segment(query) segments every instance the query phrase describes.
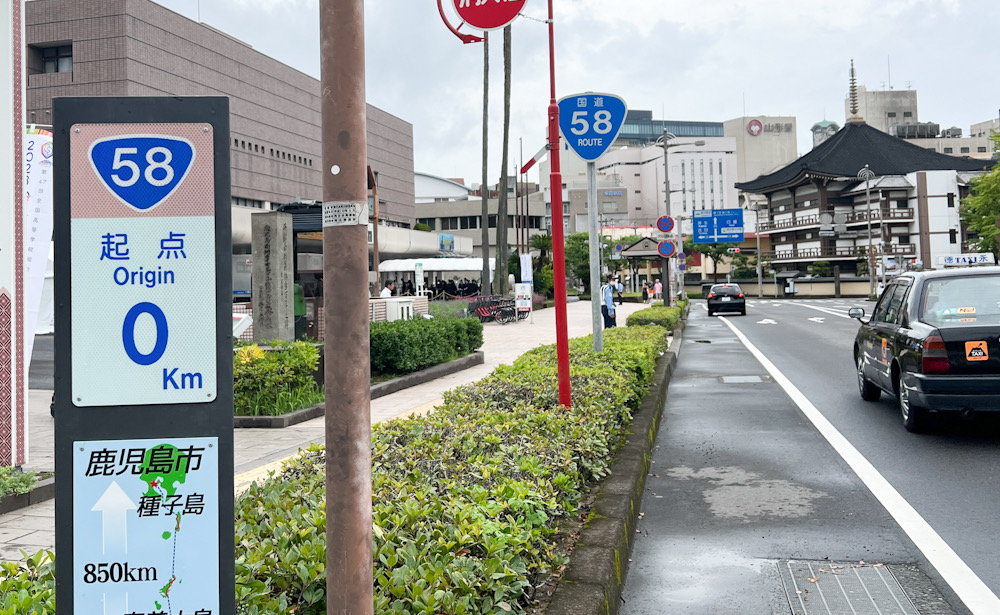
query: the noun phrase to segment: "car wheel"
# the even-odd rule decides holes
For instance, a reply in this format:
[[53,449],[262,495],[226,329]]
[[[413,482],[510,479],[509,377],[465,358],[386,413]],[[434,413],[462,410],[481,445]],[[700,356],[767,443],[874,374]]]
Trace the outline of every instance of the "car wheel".
[[927,410],[914,405],[911,403],[909,391],[904,385],[902,375],[897,382],[897,395],[899,408],[903,424],[907,431],[914,433],[921,433],[927,430],[929,419]]
[[711,317],[715,314],[714,313],[710,308],[708,311],[708,316]]
[[747,312],[745,308],[741,310],[740,309],[740,314],[744,316],[748,313]]
[[866,401],[878,401],[881,396],[881,390],[867,379],[864,374],[863,365],[863,358],[860,354],[856,360],[859,391],[861,398]]

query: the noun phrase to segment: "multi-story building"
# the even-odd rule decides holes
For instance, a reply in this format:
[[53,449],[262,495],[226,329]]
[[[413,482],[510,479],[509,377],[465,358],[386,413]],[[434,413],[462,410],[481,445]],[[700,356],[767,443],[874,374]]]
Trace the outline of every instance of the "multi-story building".
[[[775,172],[735,186],[742,191],[767,197],[760,211],[759,232],[770,239],[771,250],[761,255],[778,271],[806,271],[811,262],[826,261],[849,274],[865,268],[865,259],[880,261],[883,256],[898,263],[906,261],[932,268],[939,257],[962,253],[962,229],[957,206],[967,191],[970,179],[991,166],[990,162],[942,155],[886,134],[857,118],[798,160]],[[857,177],[864,168],[872,174],[868,184]]]
[[797,125],[795,117],[783,116],[746,116],[729,120],[723,123],[726,137],[735,139],[736,164],[736,181],[742,182],[751,180],[780,168],[797,157]]
[[[933,122],[920,122],[918,113],[917,92],[913,90],[870,90],[859,84],[856,88],[857,112],[872,127],[897,137],[905,139],[918,146],[942,154],[987,160],[993,157],[995,148],[990,136],[992,131],[998,129],[998,120],[989,120],[972,125],[969,136],[963,136],[961,128],[953,127],[942,130],[940,124]],[[845,116],[851,119],[851,94],[845,98]]]
[[[27,81],[26,106],[29,123],[51,124],[51,98],[58,96],[187,96],[222,95],[230,98],[231,164],[233,204],[269,210],[273,204],[322,199],[320,81],[254,50],[251,46],[202,23],[195,22],[149,0],[109,0],[98,2],[71,0],[34,0],[25,3],[25,32]],[[378,179],[381,224],[411,227],[414,217],[413,131],[410,123],[368,104],[367,111],[368,161]]]
[[722,123],[716,122],[708,122],[665,120],[653,120],[651,111],[645,110],[628,110],[621,131],[611,147],[636,146],[642,146],[661,138],[667,132],[679,138],[697,138],[720,137],[725,136]]

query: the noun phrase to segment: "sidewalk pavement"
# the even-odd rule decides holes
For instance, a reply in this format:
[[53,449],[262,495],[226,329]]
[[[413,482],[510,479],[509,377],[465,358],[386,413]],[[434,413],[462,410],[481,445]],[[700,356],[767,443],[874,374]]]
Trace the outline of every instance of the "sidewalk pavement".
[[[499,365],[511,363],[523,353],[537,346],[556,343],[555,308],[535,312],[532,319],[505,325],[490,322],[484,326],[484,364],[379,398],[371,402],[371,419],[373,424],[396,417],[428,411],[441,402],[443,392],[482,379]],[[280,468],[281,462],[311,444],[324,442],[324,417],[318,418],[282,429],[234,428],[235,489],[237,493],[244,491],[252,482],[265,479],[269,473]],[[18,561],[22,550],[30,555],[42,549],[54,550],[55,540],[54,500],[0,515],[0,561]],[[24,469],[40,472],[54,472],[54,421],[48,413],[52,390],[29,390],[29,460]],[[591,302],[581,301],[567,304],[567,330],[570,338],[588,335],[592,332]],[[626,303],[618,308],[618,321],[622,326],[629,314],[649,306],[639,303]]]

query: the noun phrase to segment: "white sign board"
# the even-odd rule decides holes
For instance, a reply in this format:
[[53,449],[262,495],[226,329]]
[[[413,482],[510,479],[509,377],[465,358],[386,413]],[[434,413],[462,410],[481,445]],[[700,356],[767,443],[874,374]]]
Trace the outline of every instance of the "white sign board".
[[518,311],[530,311],[532,308],[532,291],[533,285],[530,283],[517,283],[515,286],[515,306]]
[[75,124],[70,136],[71,202],[72,332],[72,402],[77,406],[106,406],[189,403],[212,401],[217,396],[215,277],[215,226],[213,132],[209,124]]
[[204,613],[219,614],[219,551],[213,547],[219,542],[218,437],[191,437],[170,439],[83,441],[74,442],[73,471],[73,538],[74,608],[76,613]]
[[[30,125],[25,134],[23,146],[24,190],[24,252],[25,296],[25,357],[29,362],[32,353],[34,334],[38,328],[39,315],[48,264],[53,225],[53,137],[51,131]],[[47,321],[41,325],[48,330],[51,313],[51,308],[43,316]]]

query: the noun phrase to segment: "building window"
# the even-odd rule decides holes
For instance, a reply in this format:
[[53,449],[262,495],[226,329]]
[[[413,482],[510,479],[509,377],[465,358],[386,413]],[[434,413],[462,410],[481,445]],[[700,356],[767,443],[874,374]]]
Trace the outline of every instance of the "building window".
[[458,230],[459,226],[458,217],[442,217],[441,220],[441,230]]
[[436,229],[436,218],[418,218],[417,221],[418,224],[424,224],[428,226],[432,230]]
[[896,112],[888,112],[888,114],[887,114],[889,118],[896,118],[897,114]]
[[896,201],[896,207],[899,208],[907,208],[909,202],[905,199],[900,199]]
[[977,152],[980,153],[986,153],[987,151],[987,147],[983,146],[979,146],[978,148],[977,146]]
[[617,211],[618,207],[617,202],[613,201],[606,201],[608,202],[603,202],[602,206],[604,211]]
[[949,154],[953,153],[953,148],[951,147],[946,147],[942,149],[945,154]]
[[900,235],[899,238],[898,243],[902,245],[906,245],[910,244],[910,236],[908,235]]
[[958,231],[954,229],[950,229],[949,232],[950,243],[952,244],[956,244],[957,242]]
[[903,117],[906,118],[912,118],[912,112],[908,111],[906,111],[903,113]]
[[43,73],[55,73],[72,72],[73,66],[73,58],[72,45],[59,45],[61,46],[44,47],[40,49]]
[[970,153],[970,148],[968,147],[961,147],[960,149],[960,153]]
[[478,218],[475,216],[461,216],[460,219],[460,228],[464,230],[469,229],[475,229],[479,227],[478,222]]
[[957,196],[953,193],[948,193],[947,195],[948,207],[950,208],[954,208],[955,206],[955,196]]

